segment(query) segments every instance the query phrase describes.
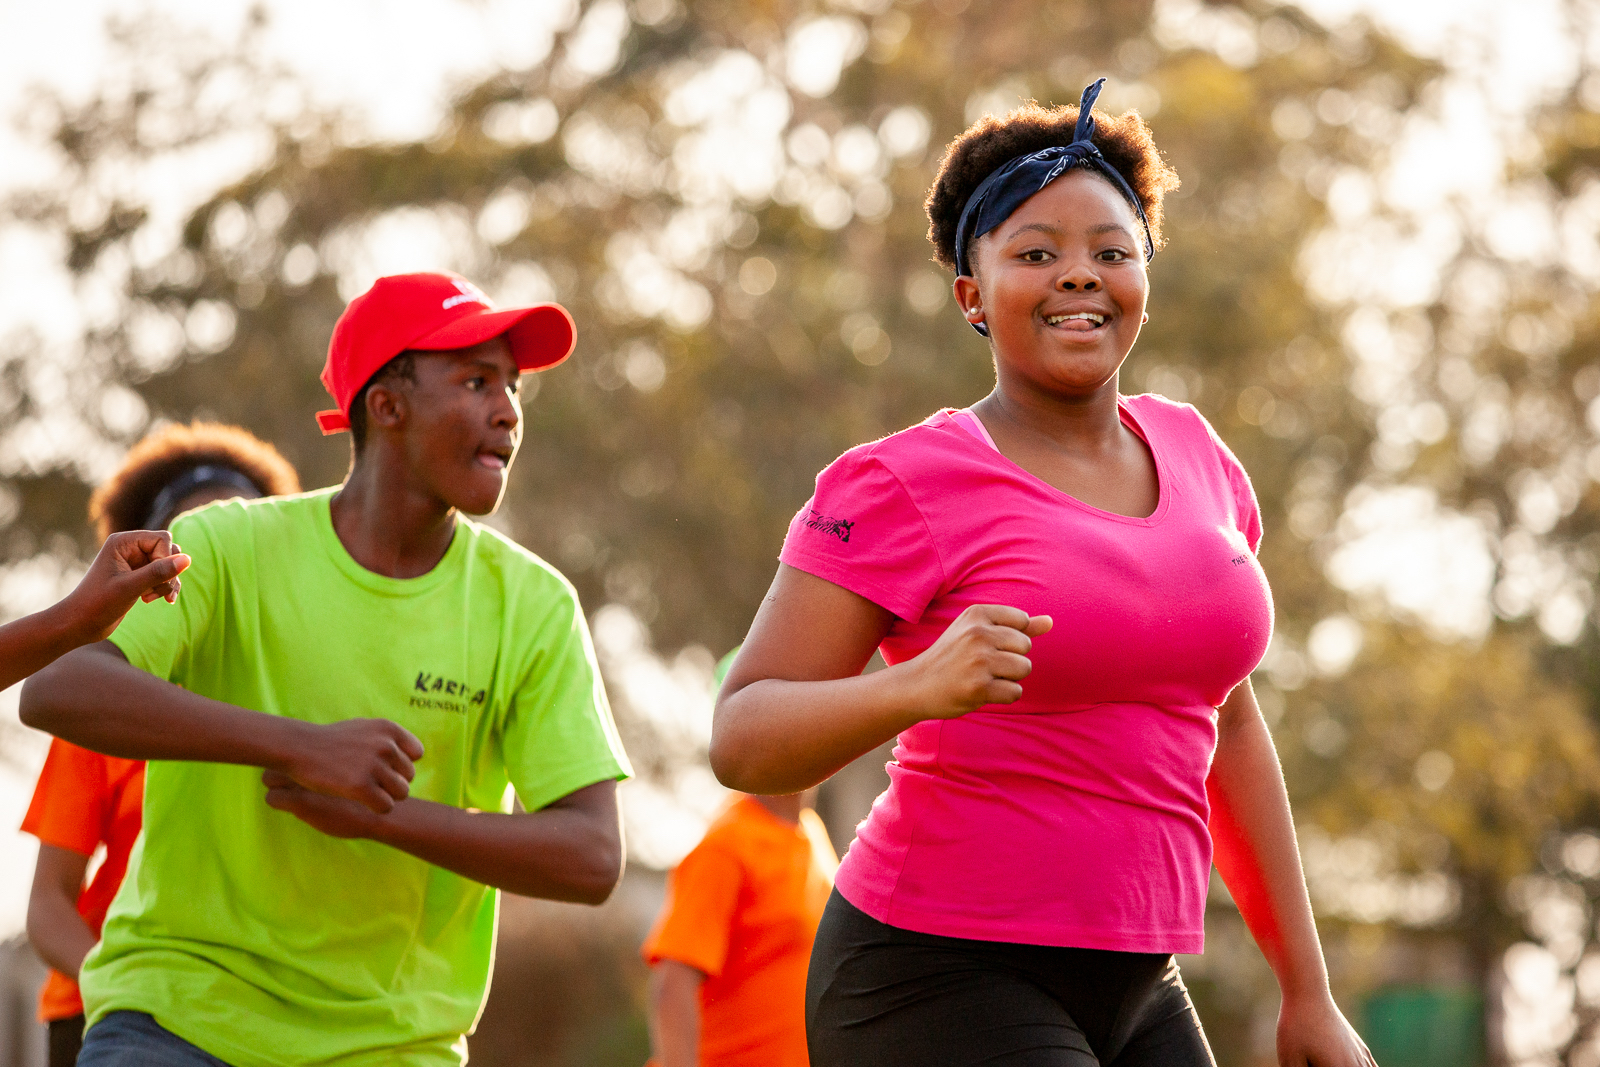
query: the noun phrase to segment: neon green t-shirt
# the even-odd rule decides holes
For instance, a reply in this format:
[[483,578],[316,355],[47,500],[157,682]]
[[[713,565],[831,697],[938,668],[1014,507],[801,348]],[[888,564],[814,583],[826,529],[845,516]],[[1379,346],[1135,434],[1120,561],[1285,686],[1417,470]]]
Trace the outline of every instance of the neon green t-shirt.
[[[201,694],[249,709],[323,723],[358,717],[390,718],[416,734],[425,749],[410,795],[466,808],[509,812],[512,790],[533,811],[584,786],[630,774],[605,696],[584,618],[570,584],[545,562],[483,526],[461,519],[442,562],[424,576],[400,581],[366,571],[349,556],[332,528],[329,489],[290,497],[213,505],[177,521],[172,535],[193,558],[177,604],[138,604],[112,638],[133,665]],[[146,1012],[175,1034],[238,1067],[296,1064],[459,1064],[487,993],[497,922],[498,892],[380,843],[334,839],[266,805],[258,768],[208,763],[152,762],[148,768],[142,833],[98,946],[85,963],[81,981],[89,1025],[115,1009]]]

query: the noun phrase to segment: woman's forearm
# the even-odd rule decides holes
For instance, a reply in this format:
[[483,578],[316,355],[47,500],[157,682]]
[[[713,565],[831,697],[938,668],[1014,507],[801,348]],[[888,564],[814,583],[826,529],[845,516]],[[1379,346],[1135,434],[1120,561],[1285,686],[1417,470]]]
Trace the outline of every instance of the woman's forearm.
[[903,665],[868,674],[826,681],[788,681],[770,678],[752,682],[718,703],[709,761],[720,780],[731,788],[759,795],[783,795],[802,791],[823,781],[841,768],[927,716],[919,709]]
[[654,965],[652,976],[652,1034],[656,1067],[700,1067],[699,1051],[701,1022],[700,991],[706,976],[696,968],[676,960],[664,959]]
[[1247,681],[1239,686],[1220,711],[1217,749],[1208,781],[1215,864],[1256,941],[1275,973],[1285,997],[1328,997],[1328,978],[1305,883],[1281,767],[1269,733]]
[[96,943],[96,938],[74,906],[56,899],[41,901],[36,897],[30,903],[26,924],[29,941],[40,959],[53,969],[75,980],[83,960]]
[[69,595],[49,608],[0,627],[0,690],[26,678],[69,651],[108,636],[136,601],[162,598],[175,599],[180,583],[176,577],[189,565],[189,557],[178,552],[165,531],[133,531],[113,534],[105,541],[83,578]]
[[772,585],[725,680],[714,710],[709,759],[718,779],[731,788],[760,795],[782,795],[806,790],[925,716],[907,682],[908,666],[903,664],[867,675],[861,674],[893,623],[894,616],[876,603],[812,575],[780,563]]
[[26,915],[26,929],[29,940],[39,957],[53,969],[75,979],[85,957],[96,943],[96,937],[77,910],[76,904],[89,863],[89,857],[46,843],[41,843]]
[[60,603],[51,607],[0,626],[0,689],[4,689],[28,677],[83,643],[74,624]]
[[714,713],[710,760],[718,779],[731,788],[760,795],[785,795],[812,787],[855,759],[924,719],[957,717],[983,705],[1014,703],[1021,695],[1033,638],[1049,630],[1052,620],[1005,605],[973,605],[963,610],[929,648],[912,658],[872,674],[861,674],[895,620],[887,609],[823,579],[782,564],[722,687]]

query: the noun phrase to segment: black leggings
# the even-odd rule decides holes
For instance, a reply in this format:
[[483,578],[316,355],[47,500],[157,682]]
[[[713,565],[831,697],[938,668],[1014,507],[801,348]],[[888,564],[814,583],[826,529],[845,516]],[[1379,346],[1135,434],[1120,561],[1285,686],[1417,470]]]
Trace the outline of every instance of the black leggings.
[[1172,956],[970,940],[911,932],[877,922],[834,892],[829,901],[815,942],[807,979],[806,1018],[811,1067],[1216,1067],[1202,1029]]
[[48,1023],[48,1067],[74,1067],[81,1049],[84,1031],[85,1017],[82,1013],[68,1018],[52,1020]]

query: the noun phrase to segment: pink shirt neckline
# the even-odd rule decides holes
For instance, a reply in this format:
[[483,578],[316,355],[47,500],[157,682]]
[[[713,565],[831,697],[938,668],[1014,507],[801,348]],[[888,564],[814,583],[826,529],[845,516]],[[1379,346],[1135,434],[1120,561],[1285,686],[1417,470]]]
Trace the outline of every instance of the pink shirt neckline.
[[953,423],[962,430],[965,436],[985,445],[1000,462],[1049,493],[1094,516],[1124,523],[1151,526],[1159,524],[1170,506],[1170,478],[1164,457],[1127,403],[1125,397],[1119,395],[1117,403],[1120,419],[1144,441],[1156,467],[1158,482],[1158,502],[1152,513],[1146,516],[1131,516],[1104,510],[1086,503],[1039,478],[1007,457],[998,448],[982,421],[970,407],[944,410]]

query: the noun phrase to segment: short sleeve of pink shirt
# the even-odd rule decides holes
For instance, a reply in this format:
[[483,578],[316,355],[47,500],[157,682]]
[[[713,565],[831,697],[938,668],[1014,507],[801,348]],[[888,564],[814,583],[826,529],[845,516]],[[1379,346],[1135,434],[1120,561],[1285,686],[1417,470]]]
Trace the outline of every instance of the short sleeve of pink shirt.
[[1025,472],[943,411],[902,432],[850,451],[819,475],[815,495],[792,521],[780,559],[882,605],[897,617],[880,649],[891,665],[919,654],[971,603],[1002,603],[1054,618],[1054,627],[1033,644],[1033,669],[1018,703],[921,723],[899,735],[889,780],[839,869],[836,887],[856,907],[889,925],[943,936],[1141,952],[1199,952],[1211,855],[1205,782],[1215,744],[1215,710],[1259,662],[1272,632],[1271,594],[1254,554],[1263,529],[1250,480],[1233,455],[1194,408],[1149,395],[1121,399],[1122,420],[1150,446],[1160,484],[1159,503],[1149,517],[1122,516],[1092,508]]
[[1195,416],[1205,428],[1208,436],[1217,452],[1217,457],[1223,468],[1234,497],[1236,527],[1244,536],[1251,551],[1257,552],[1263,535],[1263,528],[1257,498],[1247,473],[1229,448],[1216,433],[1213,427],[1196,412]]
[[[916,621],[944,584],[944,572],[931,530],[899,478],[869,453],[858,449],[846,454],[819,474],[814,499],[793,519],[784,550],[784,561],[850,589],[910,621]],[[841,546],[855,544],[860,550],[841,554],[829,540]],[[790,557],[806,559],[806,564],[795,563]]]

